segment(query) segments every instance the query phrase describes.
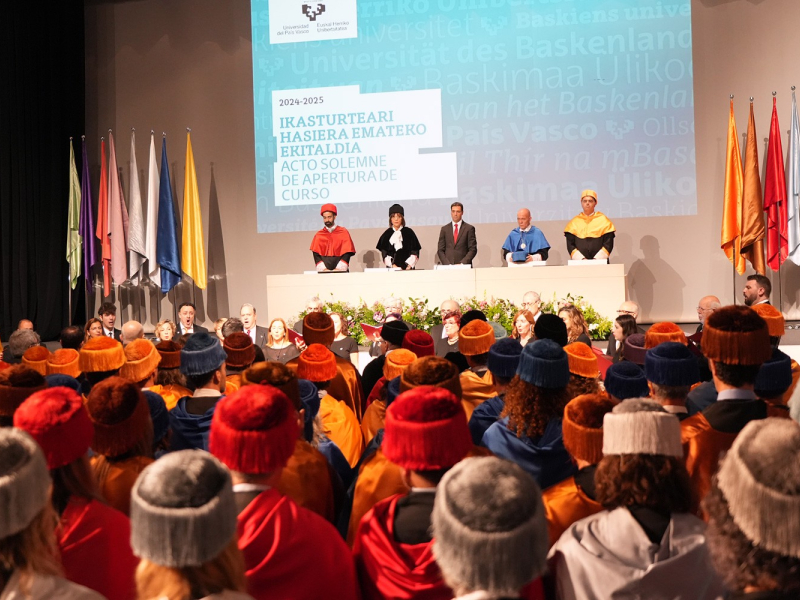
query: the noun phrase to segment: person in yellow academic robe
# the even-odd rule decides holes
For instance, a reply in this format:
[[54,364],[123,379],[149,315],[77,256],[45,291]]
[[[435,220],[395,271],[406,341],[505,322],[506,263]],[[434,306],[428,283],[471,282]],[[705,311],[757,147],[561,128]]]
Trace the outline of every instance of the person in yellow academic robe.
[[494,330],[485,320],[476,319],[470,321],[459,330],[459,350],[466,358],[469,368],[460,374],[461,400],[469,421],[475,408],[488,399],[496,396],[492,374],[488,368],[488,353],[495,341]]
[[597,194],[594,190],[588,189],[581,193],[582,212],[572,219],[567,225],[564,231],[567,245],[567,250],[572,260],[593,259],[608,259],[613,249],[615,233],[615,226],[603,213],[594,210],[597,204]]

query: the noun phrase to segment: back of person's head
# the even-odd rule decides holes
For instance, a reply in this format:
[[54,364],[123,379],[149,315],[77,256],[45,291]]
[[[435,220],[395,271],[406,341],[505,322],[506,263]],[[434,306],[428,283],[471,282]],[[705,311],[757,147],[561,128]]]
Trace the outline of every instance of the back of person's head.
[[688,474],[684,463],[680,423],[677,417],[665,411],[661,405],[651,400],[642,398],[625,400],[604,416],[603,429],[603,458],[598,465],[595,477],[597,501],[608,509],[637,506],[650,508],[664,514],[689,512],[691,503],[691,488]]
[[111,376],[117,375],[120,369],[126,360],[122,344],[113,338],[103,336],[89,339],[83,346],[80,351],[79,363],[80,369],[86,376],[88,381],[93,385]]
[[677,342],[687,346],[688,342],[685,334],[677,324],[670,322],[660,322],[652,325],[645,334],[645,348],[650,349],[655,347],[662,343],[669,342]]
[[155,347],[161,357],[157,375],[155,381],[156,385],[176,385],[186,386],[186,381],[184,375],[180,372],[181,356],[181,346],[172,340],[159,342]]
[[434,341],[430,334],[419,329],[414,329],[407,332],[402,341],[402,347],[411,351],[419,358],[426,356],[431,356],[435,355]]
[[573,398],[580,395],[596,393],[600,391],[599,378],[600,373],[598,358],[590,347],[582,342],[573,342],[564,347],[568,360],[570,376],[568,387],[569,398]]
[[300,397],[298,377],[294,371],[283,363],[275,361],[261,361],[254,364],[242,373],[241,382],[242,387],[259,384],[272,386],[286,394],[297,411],[301,411]]
[[8,347],[13,357],[18,359],[22,357],[26,350],[39,344],[41,340],[38,334],[32,330],[25,329],[14,331],[10,336],[8,342]]
[[46,376],[60,374],[76,378],[80,376],[81,372],[79,364],[80,360],[79,351],[72,348],[60,348],[51,354],[47,361],[46,368]]
[[400,394],[386,411],[384,440],[381,447],[386,458],[402,468],[422,473],[431,483],[436,484],[445,471],[465,457],[472,447],[472,443],[465,412],[459,400],[448,390],[431,386],[420,386]]
[[64,511],[70,498],[100,499],[94,476],[89,465],[87,454],[93,439],[94,427],[80,397],[74,390],[64,387],[55,387],[36,392],[21,404],[14,416],[14,426],[29,433],[39,445],[44,453],[53,481],[52,502],[59,515]]
[[0,427],[12,426],[14,413],[23,401],[36,392],[46,388],[46,380],[40,373],[23,365],[16,365],[0,371]]
[[403,392],[424,385],[444,388],[452,392],[457,398],[461,399],[462,391],[459,378],[459,369],[451,362],[443,358],[434,356],[426,356],[415,361],[404,370],[400,376],[400,391]]
[[754,384],[760,366],[770,358],[772,353],[767,324],[756,312],[746,306],[727,306],[714,311],[705,321],[701,343],[703,353],[711,362],[712,371],[721,382],[736,388]]
[[33,346],[24,352],[20,363],[34,370],[35,370],[43,376],[47,375],[47,364],[52,355],[45,346]]
[[567,345],[568,341],[568,335],[566,325],[563,320],[556,315],[544,313],[539,316],[533,327],[534,335],[537,340],[548,339],[554,341],[563,347]]
[[654,397],[658,399],[681,401],[685,399],[692,386],[700,380],[700,375],[697,359],[687,346],[681,343],[667,341],[647,350],[645,360],[645,374],[652,387]]
[[786,354],[775,347],[772,357],[761,366],[754,384],[754,390],[757,396],[762,399],[776,401],[781,404],[783,395],[788,391],[792,384],[792,359]]
[[190,388],[199,388],[205,386],[212,378],[215,372],[225,363],[227,356],[217,337],[204,332],[200,332],[192,335],[181,350],[181,361],[180,370],[186,377]]
[[522,588],[545,572],[548,544],[547,526],[540,490],[535,481],[516,464],[495,457],[465,458],[445,475],[438,487],[431,519],[434,540],[433,552],[445,581],[458,596],[483,590],[489,598],[518,597]]
[[143,470],[132,489],[131,500],[131,544],[134,554],[141,559],[136,578],[139,597],[177,599],[205,597],[227,591],[245,591],[244,562],[236,540],[237,514],[230,473],[218,460],[206,452],[197,449],[169,453]]
[[598,464],[603,456],[603,420],[605,415],[613,410],[616,403],[602,394],[595,393],[575,397],[566,405],[562,422],[563,439],[565,448],[573,458],[591,464]]
[[788,593],[787,597],[800,597],[800,426],[790,419],[768,418],[750,422],[744,427],[723,459],[710,491],[703,502],[703,509],[708,518],[707,541],[716,568],[732,592],[773,590]]
[[61,571],[58,559],[54,525],[56,520],[50,501],[51,480],[44,455],[38,445],[29,434],[19,428],[0,428],[0,519],[0,562],[3,566],[5,584],[10,573],[19,574],[21,589],[28,589],[35,575],[58,575]]
[[248,385],[219,401],[214,412],[209,440],[209,451],[231,470],[248,475],[268,475],[283,468],[293,453],[299,434],[296,410],[289,398],[281,391],[269,385]]
[[162,359],[161,356],[151,341],[144,339],[135,339],[128,344],[125,348],[126,363],[120,368],[120,376],[141,388],[152,376],[158,367]]
[[152,456],[153,428],[148,403],[136,385],[120,377],[110,377],[95,385],[87,397],[85,406],[94,426],[94,435],[91,449],[97,454],[109,457],[115,457],[130,453],[145,456]]
[[229,318],[222,324],[221,331],[223,338],[226,338],[233,333],[240,333],[244,332],[244,327],[242,322],[240,318],[234,317]]
[[83,329],[77,326],[72,325],[62,329],[59,340],[62,348],[79,350],[84,340],[84,333]]
[[507,384],[516,374],[523,348],[517,339],[507,337],[496,341],[491,347],[488,354],[487,365],[494,379],[502,384]]
[[604,381],[604,385],[608,394],[618,401],[625,400],[631,398],[639,398],[649,396],[648,381],[642,368],[629,361],[622,361],[612,365],[607,369]]
[[402,347],[405,337],[409,331],[407,324],[399,320],[385,322],[381,329],[381,338],[385,341],[392,347],[398,348]]
[[303,320],[303,335],[305,342],[309,346],[316,343],[328,347],[333,343],[335,336],[334,324],[331,318],[328,314],[321,312],[311,312],[306,315]]
[[241,333],[234,333],[226,337],[223,343],[223,347],[227,356],[226,363],[227,368],[236,372],[240,372],[253,364],[256,356],[255,352],[256,348],[250,336],[243,332]]

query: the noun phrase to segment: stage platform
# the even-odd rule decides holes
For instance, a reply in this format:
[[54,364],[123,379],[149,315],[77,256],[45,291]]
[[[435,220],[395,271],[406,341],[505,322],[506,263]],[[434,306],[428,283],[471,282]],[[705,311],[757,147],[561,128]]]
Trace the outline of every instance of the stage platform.
[[613,320],[619,306],[626,298],[625,272],[623,264],[589,264],[569,266],[544,266],[533,268],[490,268],[443,270],[385,271],[353,272],[349,273],[269,275],[266,281],[268,320],[280,317],[288,320],[304,309],[306,299],[317,295],[324,301],[332,299],[354,303],[364,300],[369,303],[392,296],[404,298],[428,298],[432,306],[438,307],[443,300],[476,296],[480,298],[504,298],[520,304],[524,293],[532,290],[541,294],[543,301],[564,297],[568,293],[582,296],[602,315]]

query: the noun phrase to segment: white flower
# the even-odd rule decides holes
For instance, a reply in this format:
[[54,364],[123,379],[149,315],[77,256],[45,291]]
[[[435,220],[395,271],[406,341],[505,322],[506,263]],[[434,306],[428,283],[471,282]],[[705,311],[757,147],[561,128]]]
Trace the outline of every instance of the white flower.
[[595,323],[591,323],[593,324],[589,324],[588,329],[591,331],[597,330],[599,328],[599,324]]

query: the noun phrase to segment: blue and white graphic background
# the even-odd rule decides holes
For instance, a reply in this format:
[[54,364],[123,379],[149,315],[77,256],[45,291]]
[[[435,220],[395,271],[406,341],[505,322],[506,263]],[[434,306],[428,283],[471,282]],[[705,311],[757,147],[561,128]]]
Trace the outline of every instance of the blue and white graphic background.
[[[465,218],[471,223],[512,222],[519,207],[530,207],[535,220],[567,220],[579,211],[579,191],[590,186],[599,192],[599,209],[613,218],[696,214],[696,195],[690,2],[679,0],[358,0],[356,38],[270,45],[269,0],[252,0],[252,24],[258,222],[259,232],[316,230],[320,227],[319,206],[326,199],[290,199],[277,207],[275,179],[278,142],[273,124],[280,108],[272,103],[284,97],[314,96],[328,88],[360,87],[360,110],[384,111],[381,93],[440,89],[442,144],[421,144],[419,153],[456,153],[457,197],[465,206]],[[350,228],[386,227],[389,204],[403,203],[409,226],[445,223],[451,198],[431,196],[410,200],[400,194],[432,175],[426,173],[412,182],[385,181],[378,201],[346,202],[349,184],[334,184],[329,191],[342,200],[339,222]],[[311,116],[328,114],[325,103],[291,107],[291,113]],[[323,24],[337,21],[336,0],[329,0],[317,21]],[[317,158],[331,158],[335,147],[316,147]],[[403,138],[387,138],[381,143],[389,154]],[[429,187],[441,194],[448,186],[432,180]],[[302,11],[303,0],[282,0]],[[406,168],[403,177],[415,178],[415,169]]]

